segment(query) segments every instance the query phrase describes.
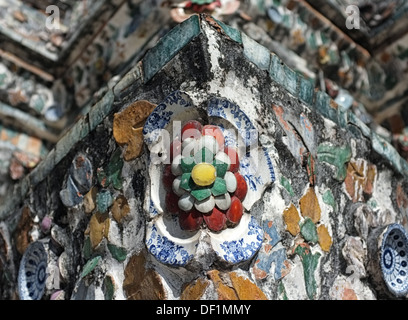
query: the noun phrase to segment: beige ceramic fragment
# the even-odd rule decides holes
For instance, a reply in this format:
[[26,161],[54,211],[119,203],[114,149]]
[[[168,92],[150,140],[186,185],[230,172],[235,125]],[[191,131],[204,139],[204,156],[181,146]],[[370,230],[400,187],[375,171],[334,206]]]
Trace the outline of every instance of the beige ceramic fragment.
[[108,215],[108,214],[95,213],[91,218],[89,225],[89,234],[92,247],[92,248],[96,248],[97,246],[102,240],[105,236],[107,238],[109,232],[110,222]]
[[315,224],[320,220],[321,216],[321,209],[317,198],[314,190],[311,186],[311,188],[309,188],[306,194],[301,198],[299,203],[300,205],[300,209],[301,213],[304,218],[309,217]]
[[143,146],[143,135],[142,133],[144,122],[156,106],[148,101],[142,100],[133,103],[124,110],[114,115],[113,128],[113,134],[116,141],[120,146],[127,146],[123,156],[125,161],[130,161],[135,159],[142,154]]
[[129,300],[162,300],[166,299],[166,293],[160,278],[156,271],[145,268],[146,261],[144,252],[140,253],[140,254],[132,256],[126,266],[124,273],[125,278],[123,282],[123,288]]
[[112,215],[116,222],[121,223],[123,218],[124,218],[129,214],[130,210],[130,208],[127,199],[122,195],[119,196],[119,197],[114,200],[113,204],[111,209]]
[[31,240],[30,232],[34,224],[33,220],[31,216],[31,212],[29,208],[28,207],[24,207],[17,227],[16,236],[16,246],[17,250],[20,254],[24,254],[25,251],[31,242],[32,238]]
[[85,213],[89,214],[90,213],[95,209],[96,205],[96,199],[97,191],[98,191],[96,187],[92,187],[90,191],[84,196],[84,200],[83,201]]
[[300,232],[300,230],[299,224],[300,218],[298,211],[295,206],[292,203],[291,206],[284,211],[283,215],[284,221],[287,227],[287,231],[291,233],[294,237],[295,236]]

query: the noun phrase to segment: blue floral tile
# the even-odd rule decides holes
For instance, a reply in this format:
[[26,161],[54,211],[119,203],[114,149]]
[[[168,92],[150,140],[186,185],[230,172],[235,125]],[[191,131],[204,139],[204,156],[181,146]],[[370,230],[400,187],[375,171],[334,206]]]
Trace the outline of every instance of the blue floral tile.
[[180,228],[178,222],[175,217],[169,218],[164,218],[161,216],[155,221],[148,224],[146,234],[146,245],[149,251],[156,259],[165,264],[168,264],[174,266],[185,266],[189,261],[193,259],[195,253],[198,245],[198,240],[200,236],[200,232],[194,233],[185,231]]
[[48,259],[47,254],[43,245],[41,242],[33,242],[27,249],[24,254],[20,263],[18,278],[18,286],[19,296],[21,300],[41,300],[45,290],[45,284],[47,276],[47,269]]
[[227,262],[234,264],[251,259],[260,248],[263,241],[263,231],[254,217],[248,214],[244,214],[239,225],[235,228],[227,229],[220,233],[210,233],[211,243],[217,255]]
[[388,226],[383,236],[380,257],[380,262],[383,278],[389,290],[396,296],[406,296],[408,293],[408,234],[404,228],[399,224],[393,224]]

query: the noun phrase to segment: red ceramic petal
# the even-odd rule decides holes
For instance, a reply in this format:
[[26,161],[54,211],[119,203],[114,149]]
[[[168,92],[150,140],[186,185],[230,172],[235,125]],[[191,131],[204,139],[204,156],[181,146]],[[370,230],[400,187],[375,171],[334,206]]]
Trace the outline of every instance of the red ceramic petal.
[[203,222],[203,218],[202,214],[195,209],[191,210],[193,211],[188,212],[180,211],[179,216],[179,221],[180,227],[184,230],[191,231],[195,231],[199,229]]
[[241,201],[243,201],[245,198],[248,190],[248,186],[245,179],[239,172],[235,172],[234,174],[236,178],[237,182],[237,188],[233,195],[239,199]]
[[238,154],[235,148],[230,147],[226,147],[224,150],[225,153],[229,156],[231,163],[231,165],[229,171],[233,172],[237,172],[239,169],[240,164]]
[[226,226],[227,218],[224,212],[216,208],[214,208],[211,212],[210,214],[204,214],[203,216],[208,228],[212,231],[217,232],[223,230]]
[[165,165],[162,178],[163,185],[166,191],[172,191],[172,185],[175,178],[171,171],[171,165],[169,164],[170,165]]
[[180,210],[178,206],[178,202],[179,198],[175,193],[171,191],[172,192],[167,192],[165,200],[166,207],[168,212],[172,214],[176,214],[179,213]]
[[202,134],[205,135],[209,135],[214,137],[218,143],[219,147],[220,150],[224,149],[225,139],[223,133],[219,127],[214,125],[205,125],[202,130]]
[[190,120],[184,125],[181,131],[182,141],[183,141],[186,139],[191,137],[196,139],[197,138],[201,137],[202,134],[201,133],[203,127],[201,123],[195,120]]
[[237,225],[240,221],[242,217],[243,213],[243,206],[240,200],[235,196],[234,195],[231,199],[231,205],[229,209],[227,210],[226,214],[226,218],[227,218],[229,223],[233,226]]

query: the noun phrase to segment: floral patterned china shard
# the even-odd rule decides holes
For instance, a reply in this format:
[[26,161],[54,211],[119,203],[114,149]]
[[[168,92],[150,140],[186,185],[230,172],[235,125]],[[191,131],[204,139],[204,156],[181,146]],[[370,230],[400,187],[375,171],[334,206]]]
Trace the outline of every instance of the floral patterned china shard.
[[37,241],[31,244],[26,250],[20,263],[18,278],[18,282],[19,296],[21,300],[41,300],[45,290],[46,279],[47,275],[47,264],[48,256],[42,243]]
[[257,131],[247,116],[238,106],[227,100],[212,98],[209,102],[207,108],[196,107],[186,93],[176,91],[166,98],[149,116],[143,131],[146,144],[150,151],[149,168],[149,186],[146,191],[145,208],[151,220],[147,227],[146,244],[150,253],[163,263],[178,266],[183,266],[193,259],[200,240],[208,237],[200,237],[203,233],[209,236],[211,246],[219,258],[232,264],[251,259],[260,247],[263,239],[262,230],[249,212],[253,204],[260,199],[266,187],[274,181],[274,172],[271,160],[266,150],[258,146]]
[[408,292],[408,234],[402,226],[398,224],[393,224],[388,226],[384,234],[381,247],[380,260],[381,269],[383,276],[383,278],[390,292],[397,296],[406,296]]

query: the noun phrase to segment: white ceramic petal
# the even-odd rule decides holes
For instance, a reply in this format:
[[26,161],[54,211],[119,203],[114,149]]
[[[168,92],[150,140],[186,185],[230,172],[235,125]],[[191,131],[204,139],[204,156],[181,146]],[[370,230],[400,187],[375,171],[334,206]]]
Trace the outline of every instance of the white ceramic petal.
[[228,171],[225,174],[224,179],[226,183],[227,191],[231,193],[235,192],[237,188],[237,181],[235,176],[232,172]]
[[172,189],[176,195],[180,197],[187,193],[187,191],[181,188],[180,187],[181,180],[181,176],[178,176],[173,180]]
[[146,245],[150,253],[158,260],[163,263],[175,266],[184,266],[192,259],[196,251],[201,231],[195,232],[182,230],[179,224],[177,217],[168,217],[160,216],[157,220],[148,223],[146,233]]
[[228,210],[231,204],[231,197],[229,193],[225,193],[224,195],[219,195],[221,196],[214,197],[215,201],[215,205],[221,210]]
[[253,257],[255,253],[259,250],[263,241],[263,231],[254,217],[246,213],[245,212],[239,224],[233,228],[228,228],[219,233],[208,231],[211,241],[211,245],[219,257],[225,261],[235,264],[244,261],[248,260]]
[[184,193],[180,198],[178,202],[178,205],[180,209],[187,212],[191,210],[193,207],[195,199],[194,198],[190,193]]
[[216,140],[213,136],[208,135],[204,135],[200,140],[200,149],[205,147],[206,148],[210,150],[213,154],[216,154],[218,152],[219,148],[219,146]]
[[195,201],[194,205],[196,209],[202,213],[207,213],[211,211],[215,206],[215,200],[213,196],[211,196],[201,201]]
[[228,165],[227,168],[228,171],[230,169],[231,161],[230,157],[225,152],[221,151],[219,152],[218,152],[214,158],[214,159],[216,162],[216,164],[219,164],[224,163]]
[[146,199],[150,197],[152,204],[149,203],[145,204],[149,206],[149,211],[150,215],[155,214],[162,214],[165,210],[165,204],[166,190],[165,190],[162,182],[163,174],[163,166],[159,165],[154,165],[150,164],[149,169],[150,186],[150,190],[146,191]]

